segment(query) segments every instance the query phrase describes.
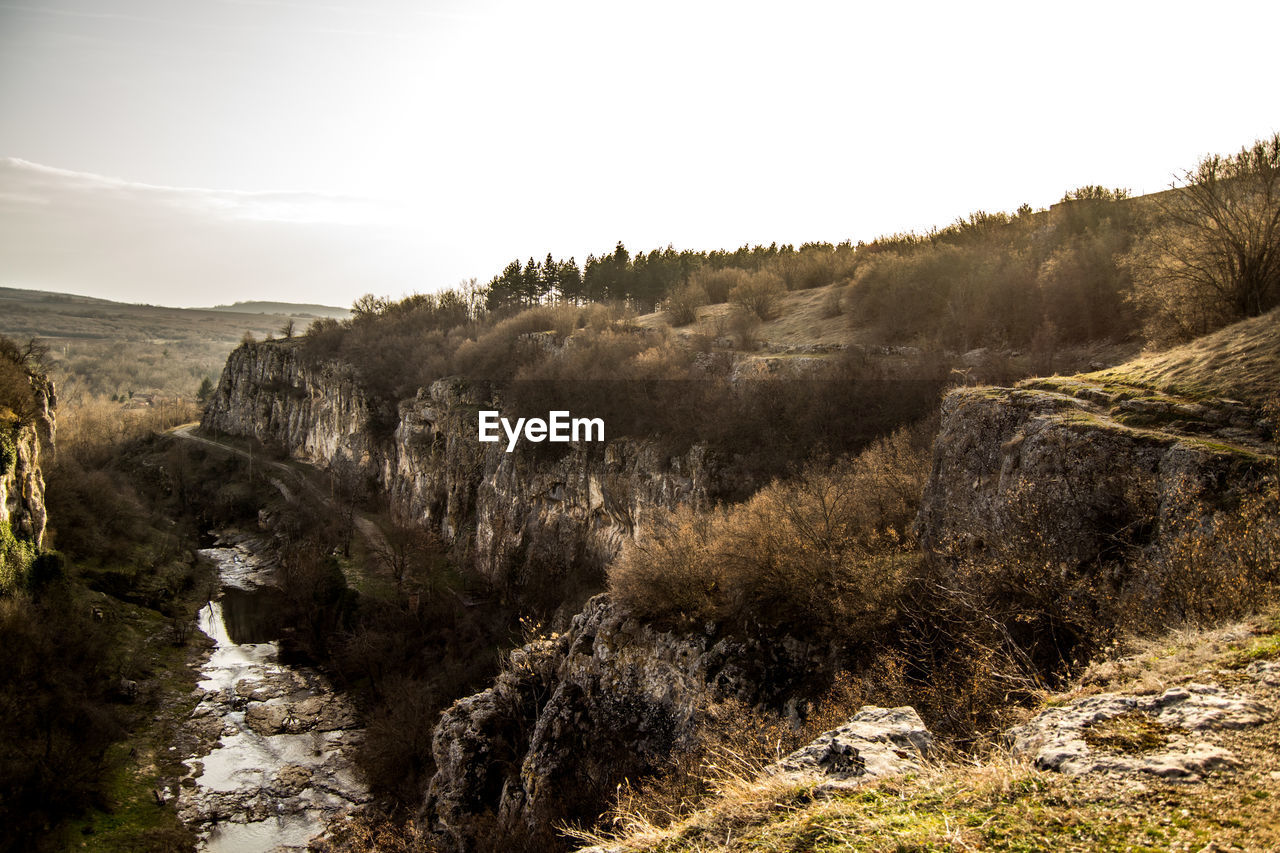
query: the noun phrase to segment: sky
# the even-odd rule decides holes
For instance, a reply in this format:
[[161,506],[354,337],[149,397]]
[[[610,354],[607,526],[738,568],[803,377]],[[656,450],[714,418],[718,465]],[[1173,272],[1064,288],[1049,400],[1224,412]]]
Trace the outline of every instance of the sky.
[[0,0],[0,285],[72,292],[131,302],[193,306],[257,299],[348,305],[362,293],[395,296],[492,278],[510,259],[603,255],[620,240],[634,250],[734,248],[744,244],[855,240],[944,225],[972,211],[1047,207],[1081,184],[1159,191],[1208,152],[1225,153],[1280,130],[1274,51],[1280,5],[1274,2],[842,2],[509,2],[494,0]]

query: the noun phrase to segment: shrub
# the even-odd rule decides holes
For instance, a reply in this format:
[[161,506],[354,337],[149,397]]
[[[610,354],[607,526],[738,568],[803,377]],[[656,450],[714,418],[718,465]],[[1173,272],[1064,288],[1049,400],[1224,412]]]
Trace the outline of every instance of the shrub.
[[780,315],[781,301],[785,293],[785,287],[781,278],[775,274],[768,272],[758,272],[746,277],[729,292],[729,299],[742,308],[750,312],[763,321],[773,320]]
[[729,314],[725,321],[725,331],[729,332],[736,341],[739,349],[750,351],[755,349],[757,344],[756,334],[761,324],[760,318],[752,312],[739,306],[735,306]]
[[847,280],[856,270],[858,263],[857,256],[850,245],[846,244],[838,248],[827,244],[809,244],[801,247],[800,251],[778,257],[767,267],[779,274],[788,290],[812,289],[832,284],[838,281]]
[[1280,485],[1274,476],[1263,487],[1242,497],[1237,507],[1205,519],[1188,518],[1173,522],[1170,533],[1173,545],[1161,566],[1149,566],[1137,576],[1155,578],[1158,583],[1142,590],[1138,610],[1165,621],[1219,622],[1240,617],[1273,597],[1280,580]]
[[29,541],[15,537],[7,521],[0,521],[0,595],[11,594],[26,584],[28,571],[36,555],[34,544]]
[[107,745],[123,734],[119,712],[111,706],[112,691],[119,678],[118,662],[112,659],[117,647],[108,625],[94,622],[82,602],[63,592],[34,600],[23,595],[0,597],[0,721],[0,822],[5,828],[1,849],[12,850],[53,849],[48,843],[51,829],[65,817],[101,801],[108,768]]
[[697,320],[698,309],[709,302],[706,291],[700,286],[695,283],[689,283],[673,292],[664,303],[664,311],[669,323],[676,327],[689,325]]
[[436,685],[396,674],[388,678],[385,684],[381,683],[383,702],[375,708],[368,721],[366,738],[359,752],[359,764],[374,788],[401,802],[408,803],[420,796],[433,771],[432,734],[441,708],[447,705],[449,697],[441,696]]
[[1185,340],[1246,317],[1259,315],[1280,303],[1280,132],[1228,156],[1210,155],[1182,175],[1183,187],[1153,198],[1158,220],[1140,239],[1124,261],[1134,276],[1133,299],[1146,316],[1148,337],[1160,343]]
[[841,315],[844,311],[843,301],[846,287],[833,287],[823,300],[823,315],[826,319]]
[[576,328],[579,310],[571,306],[536,306],[500,322],[474,340],[464,341],[457,349],[452,358],[454,371],[477,379],[498,380],[509,378],[521,365],[535,362],[545,355],[548,344],[565,339]]
[[789,480],[771,484],[741,506],[700,514],[686,507],[673,512],[622,554],[609,571],[609,587],[618,599],[638,613],[661,622],[689,627],[712,621],[741,631],[828,637],[837,642],[865,642],[877,628],[891,620],[912,542],[911,529],[928,464],[920,432],[900,431],[868,448],[860,456],[807,467]]
[[747,271],[737,268],[731,267],[726,269],[708,270],[698,270],[690,276],[688,282],[690,286],[698,287],[705,291],[709,304],[719,304],[728,301],[731,292],[751,275]]

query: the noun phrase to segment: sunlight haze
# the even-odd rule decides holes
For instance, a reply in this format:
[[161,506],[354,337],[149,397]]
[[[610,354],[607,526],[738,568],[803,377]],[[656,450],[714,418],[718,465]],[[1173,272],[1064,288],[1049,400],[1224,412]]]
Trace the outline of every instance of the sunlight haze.
[[621,241],[634,250],[871,239],[881,234],[943,225],[971,211],[1049,206],[1077,185],[1102,184],[1142,193],[1159,190],[1205,153],[1230,151],[1278,129],[1272,61],[1280,8],[1272,3],[1170,3],[572,3],[251,0],[31,0],[0,3],[0,286],[66,291],[129,301],[189,306],[262,299],[347,305],[365,291],[396,296],[494,276],[511,258],[600,255]]

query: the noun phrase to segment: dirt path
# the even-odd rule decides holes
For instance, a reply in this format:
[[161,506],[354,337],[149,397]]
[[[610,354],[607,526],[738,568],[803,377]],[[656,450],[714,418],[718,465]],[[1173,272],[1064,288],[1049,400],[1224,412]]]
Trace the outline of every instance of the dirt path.
[[[232,444],[193,432],[200,426],[195,422],[173,428],[168,432],[175,437],[239,456],[265,468],[283,475],[285,479],[267,478],[288,500],[293,498],[289,483],[331,508],[338,510],[328,492],[314,481],[313,476],[322,476],[320,470],[295,460],[292,464],[263,458]],[[389,547],[385,535],[375,521],[367,515],[357,512],[354,518],[354,525],[372,549],[385,551]]]

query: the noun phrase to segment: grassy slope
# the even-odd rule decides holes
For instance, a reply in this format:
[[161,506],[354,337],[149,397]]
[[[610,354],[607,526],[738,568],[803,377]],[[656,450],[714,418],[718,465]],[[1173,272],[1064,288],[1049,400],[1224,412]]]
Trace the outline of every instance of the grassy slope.
[[1092,374],[1088,377],[1107,382],[1120,382],[1195,397],[1230,397],[1249,403],[1261,403],[1280,392],[1280,308],[1265,315],[1241,322],[1166,352],[1146,355],[1116,367]]
[[[821,347],[825,348],[869,346],[877,343],[872,330],[856,324],[851,314],[836,311],[849,285],[834,284],[822,287],[788,292],[781,298],[779,317],[760,324],[753,332],[754,338],[764,344],[766,351],[785,351],[789,348]],[[1131,356],[1136,348],[1129,344],[1096,343],[1092,345],[1062,347],[1055,354],[1054,366],[1059,369],[1081,369],[1090,363],[1115,364]],[[673,330],[677,337],[685,339],[700,337],[712,340],[734,336],[733,305],[728,302],[700,307],[697,322]],[[656,311],[636,318],[636,324],[645,328],[662,328],[670,325],[664,311]],[[1012,360],[1014,368],[1020,370],[1028,363],[1027,353],[1023,353]]]
[[[777,345],[789,346],[823,344],[845,344],[862,343],[865,336],[852,326],[847,315],[833,314],[829,306],[832,300],[837,298],[844,285],[830,285],[825,287],[787,292],[782,300],[780,317],[761,324],[756,333],[758,338]],[[731,306],[728,302],[699,308],[699,321],[675,331],[681,336],[702,335],[714,338],[729,334]],[[657,311],[637,318],[637,325],[656,328],[668,324],[663,311]]]

